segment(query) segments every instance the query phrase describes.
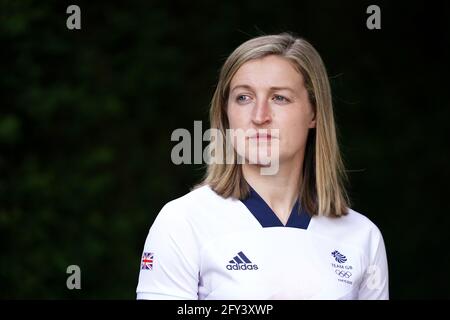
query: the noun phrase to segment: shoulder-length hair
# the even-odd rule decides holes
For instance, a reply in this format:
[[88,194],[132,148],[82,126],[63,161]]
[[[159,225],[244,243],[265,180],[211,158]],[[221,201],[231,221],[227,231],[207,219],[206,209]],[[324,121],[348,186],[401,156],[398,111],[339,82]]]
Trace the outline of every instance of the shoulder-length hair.
[[[210,119],[211,127],[220,131],[222,137],[226,137],[226,130],[229,126],[226,110],[231,80],[239,68],[248,61],[265,57],[269,55],[275,55],[288,59],[303,77],[309,100],[316,115],[316,128],[310,129],[307,140],[301,179],[302,183],[299,189],[298,198],[302,207],[311,215],[320,215],[338,217],[346,214],[350,204],[344,185],[347,179],[337,140],[330,85],[324,64],[319,54],[309,42],[288,33],[261,36],[248,40],[235,49],[227,59],[221,69],[217,86],[212,99],[210,109]],[[222,164],[214,163],[208,164],[205,176],[195,188],[207,184],[218,194],[225,198],[231,197],[239,199],[244,199],[249,195],[250,187],[243,177],[242,166],[235,161],[231,164],[223,162]],[[221,143],[222,154],[226,154],[225,146]]]

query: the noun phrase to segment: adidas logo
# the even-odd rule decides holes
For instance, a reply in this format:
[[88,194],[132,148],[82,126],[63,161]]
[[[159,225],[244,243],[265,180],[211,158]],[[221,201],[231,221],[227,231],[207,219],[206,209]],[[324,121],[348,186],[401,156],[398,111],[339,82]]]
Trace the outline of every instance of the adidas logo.
[[252,263],[245,255],[241,250],[232,260],[230,260],[228,265],[225,267],[229,270],[258,270],[258,266],[256,264],[252,264]]

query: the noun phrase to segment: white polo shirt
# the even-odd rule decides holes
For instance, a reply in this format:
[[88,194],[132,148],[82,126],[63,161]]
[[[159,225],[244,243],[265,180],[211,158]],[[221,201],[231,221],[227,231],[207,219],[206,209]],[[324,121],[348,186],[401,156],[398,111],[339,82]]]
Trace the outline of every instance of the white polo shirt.
[[169,202],[163,207],[150,229],[143,251],[136,299],[340,299],[388,299],[388,270],[384,242],[379,229],[366,217],[350,209],[348,215],[338,218],[315,216],[311,217],[296,203],[285,227],[272,210],[252,187],[249,198],[242,200],[221,197],[208,186],[202,186],[179,198]]

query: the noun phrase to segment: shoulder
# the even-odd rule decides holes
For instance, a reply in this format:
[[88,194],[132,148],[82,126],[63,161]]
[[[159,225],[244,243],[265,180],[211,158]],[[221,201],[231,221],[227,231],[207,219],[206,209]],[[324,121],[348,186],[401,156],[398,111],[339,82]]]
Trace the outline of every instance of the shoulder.
[[365,215],[354,210],[349,208],[347,216],[342,217],[343,224],[345,225],[354,232],[360,230],[364,233],[372,237],[377,237],[375,238],[381,237],[381,232],[377,225]]
[[174,199],[166,203],[163,207],[163,211],[176,211],[177,209],[181,211],[185,211],[185,210],[193,207],[197,202],[197,204],[201,201],[211,201],[211,191],[208,185],[205,185],[194,189],[180,197]]
[[204,185],[194,189],[182,196],[177,198],[170,201],[164,205],[163,209],[171,211],[175,210],[180,209],[180,211],[184,211],[198,207],[200,205],[207,205],[213,203],[221,202],[226,200],[213,191],[209,185]]
[[367,216],[352,209],[348,207],[348,212],[346,215],[339,217],[313,216],[314,225],[313,223],[314,228],[318,231],[325,228],[328,232],[334,230],[337,232],[345,232],[352,231],[356,232],[360,231],[365,233],[370,232],[379,232],[377,225],[370,220]]
[[231,229],[231,225],[239,219],[239,211],[235,208],[240,208],[236,203],[238,200],[231,198],[224,198],[219,195],[208,185],[204,185],[195,189],[184,195],[168,202],[164,205],[156,217],[150,229],[150,235],[158,235],[163,238],[180,243],[195,241],[200,248],[211,239],[215,238],[219,234]]
[[197,221],[204,219],[212,215],[209,213],[213,212],[217,213],[222,212],[229,206],[233,204],[236,200],[229,198],[227,199],[222,197],[212,190],[209,185],[204,185],[191,190],[191,191],[186,194],[170,201],[165,204],[158,215],[156,220],[173,221],[186,221],[190,222]]
[[382,241],[382,234],[378,226],[365,215],[350,208],[349,207],[347,215],[338,218],[334,218],[322,216],[317,216],[313,217],[310,227],[313,232],[342,241],[352,243],[358,243],[366,247],[372,247]]

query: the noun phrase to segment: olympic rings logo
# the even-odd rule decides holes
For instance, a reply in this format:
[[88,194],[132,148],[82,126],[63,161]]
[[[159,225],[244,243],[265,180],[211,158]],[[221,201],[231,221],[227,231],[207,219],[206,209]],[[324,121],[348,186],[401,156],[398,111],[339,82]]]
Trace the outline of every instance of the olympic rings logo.
[[352,275],[352,273],[348,271],[344,271],[336,269],[335,272],[335,273],[341,277],[346,278],[350,278]]

